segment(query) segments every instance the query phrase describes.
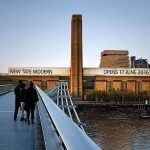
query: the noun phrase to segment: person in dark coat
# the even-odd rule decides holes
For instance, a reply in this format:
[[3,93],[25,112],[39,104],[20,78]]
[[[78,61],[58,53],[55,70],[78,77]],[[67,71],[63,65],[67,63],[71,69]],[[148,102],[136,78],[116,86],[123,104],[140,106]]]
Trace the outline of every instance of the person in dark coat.
[[21,119],[19,120],[23,121],[25,118],[26,120],[25,115],[25,104],[26,92],[25,85],[26,87],[25,83],[22,83],[21,86],[20,97],[21,111]]
[[29,120],[30,117],[30,113],[31,115],[32,123],[34,123],[34,115],[35,105],[38,100],[38,96],[35,87],[34,89],[34,85],[32,81],[31,80],[29,88],[26,90],[26,98],[25,105],[27,112],[27,117],[28,125],[30,125],[30,118]]
[[15,87],[14,91],[15,95],[15,108],[14,117],[14,121],[16,121],[19,107],[20,107],[20,103],[21,91],[21,84],[23,83],[22,80],[19,80],[19,84]]

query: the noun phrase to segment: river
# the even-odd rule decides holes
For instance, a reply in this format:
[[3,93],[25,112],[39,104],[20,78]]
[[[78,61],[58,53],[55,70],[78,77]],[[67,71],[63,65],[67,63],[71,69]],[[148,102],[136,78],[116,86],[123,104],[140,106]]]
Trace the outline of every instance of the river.
[[86,130],[87,134],[91,137],[96,144],[100,146],[102,150],[150,150],[150,119],[142,119],[137,116],[130,115],[127,113],[122,112],[115,109],[110,110],[106,110],[101,108],[93,108],[85,107],[87,108],[82,108],[78,109],[78,113],[82,122],[86,123]]

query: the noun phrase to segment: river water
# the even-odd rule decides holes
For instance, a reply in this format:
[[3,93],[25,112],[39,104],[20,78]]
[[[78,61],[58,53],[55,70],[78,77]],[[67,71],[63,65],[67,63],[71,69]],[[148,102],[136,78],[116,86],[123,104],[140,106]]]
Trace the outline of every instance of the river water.
[[80,108],[78,111],[79,116],[82,122],[86,123],[86,131],[89,136],[97,143],[102,150],[150,150],[150,119],[142,119],[137,116],[130,115],[127,113],[121,112],[117,110],[104,110],[101,108],[91,108],[87,107],[85,108]]

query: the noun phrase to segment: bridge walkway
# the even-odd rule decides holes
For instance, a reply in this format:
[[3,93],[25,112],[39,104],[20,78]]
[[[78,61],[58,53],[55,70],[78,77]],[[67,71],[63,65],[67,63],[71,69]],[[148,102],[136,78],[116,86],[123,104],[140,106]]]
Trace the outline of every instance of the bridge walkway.
[[45,149],[45,145],[44,145],[41,127],[39,117],[37,110],[36,109],[35,118],[35,123],[30,125],[29,125],[25,122],[20,120],[19,111],[18,113],[18,117],[17,121],[14,121],[13,118],[14,111],[15,105],[15,97],[13,92],[10,92],[6,94],[0,96],[0,149],[3,150],[32,150],[34,149],[39,150],[43,150]]
[[[15,106],[15,97],[13,92],[9,92],[0,96],[0,150],[46,150],[76,150],[80,149],[93,150],[98,150],[100,149],[85,132],[64,113],[53,101],[49,96],[42,91],[39,87],[35,85],[39,98],[37,105],[35,119],[35,123],[30,125],[23,121],[20,121],[20,118],[18,114],[18,120],[15,122],[13,118]],[[65,95],[65,101],[67,96],[71,100],[71,96]],[[63,96],[62,95],[57,97],[62,100]],[[80,123],[80,120],[77,121]],[[57,90],[60,91],[62,90]]]

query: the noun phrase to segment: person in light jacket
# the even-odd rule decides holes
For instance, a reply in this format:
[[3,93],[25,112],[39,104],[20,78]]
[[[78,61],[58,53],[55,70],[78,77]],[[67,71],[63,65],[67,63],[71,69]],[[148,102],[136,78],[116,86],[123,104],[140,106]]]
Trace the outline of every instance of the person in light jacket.
[[19,120],[23,121],[25,119],[26,121],[25,110],[25,104],[26,96],[26,92],[25,85],[26,87],[25,83],[22,83],[21,86],[21,90],[20,94],[21,92],[20,97],[21,111],[21,119]]

